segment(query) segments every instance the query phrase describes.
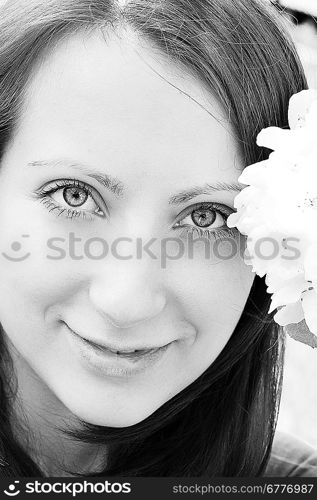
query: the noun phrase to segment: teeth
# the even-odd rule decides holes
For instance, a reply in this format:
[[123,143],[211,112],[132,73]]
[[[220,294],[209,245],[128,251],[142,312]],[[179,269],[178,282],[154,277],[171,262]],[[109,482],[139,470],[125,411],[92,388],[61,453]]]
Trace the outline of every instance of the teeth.
[[139,352],[139,350],[135,350],[131,351],[110,351],[113,352],[117,354],[127,354],[131,353],[130,354],[135,352]]
[[131,354],[135,353],[144,352],[151,350],[151,349],[146,350],[142,349],[127,351],[123,351],[113,350],[109,348],[106,349],[118,355],[123,354]]

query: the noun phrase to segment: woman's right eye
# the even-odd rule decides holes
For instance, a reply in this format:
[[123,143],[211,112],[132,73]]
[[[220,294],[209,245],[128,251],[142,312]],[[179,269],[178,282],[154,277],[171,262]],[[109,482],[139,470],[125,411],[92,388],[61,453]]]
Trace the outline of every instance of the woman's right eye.
[[61,179],[35,192],[36,196],[40,199],[41,203],[45,205],[50,212],[57,212],[57,217],[62,215],[68,218],[75,218],[92,219],[94,216],[105,217],[106,213],[100,207],[94,198],[98,197],[90,186],[76,179]]

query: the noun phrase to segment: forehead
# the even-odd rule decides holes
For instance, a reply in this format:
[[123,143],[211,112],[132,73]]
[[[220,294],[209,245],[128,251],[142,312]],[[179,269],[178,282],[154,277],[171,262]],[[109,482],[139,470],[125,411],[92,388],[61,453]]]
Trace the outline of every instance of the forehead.
[[239,162],[237,146],[232,129],[219,103],[198,80],[149,46],[132,36],[111,36],[105,41],[98,33],[88,36],[79,34],[61,42],[34,71],[29,83],[25,98],[19,132],[23,146],[38,159],[58,156],[76,158],[89,163],[106,165],[109,173],[115,168],[115,175],[127,176],[130,172],[141,177],[144,173],[162,176],[162,169],[172,177],[201,181],[201,172],[219,170],[222,180],[237,178],[239,174],[234,165]]

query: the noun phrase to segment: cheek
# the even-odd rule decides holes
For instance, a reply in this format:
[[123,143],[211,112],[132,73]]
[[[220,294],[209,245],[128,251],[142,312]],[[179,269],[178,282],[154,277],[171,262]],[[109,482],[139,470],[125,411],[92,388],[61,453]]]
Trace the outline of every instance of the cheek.
[[196,326],[198,333],[195,345],[201,352],[206,363],[215,358],[220,352],[231,336],[241,316],[254,280],[254,274],[249,266],[245,265],[240,251],[229,259],[225,260],[215,256],[205,260],[202,255],[185,263],[177,272],[177,278],[175,278],[174,285],[182,298],[186,319]]
[[[69,244],[69,234],[72,228],[71,224],[61,224],[59,218],[47,213],[41,204],[24,195],[14,195],[14,190],[10,185],[3,184],[1,188],[0,213],[0,276],[1,312],[5,314],[5,302],[9,311],[13,307],[26,313],[26,320],[30,317],[31,311],[43,317],[45,307],[56,301],[64,299],[76,289],[84,278],[81,274],[82,268],[80,261],[72,260],[67,251]],[[75,235],[82,239],[83,235],[80,233]],[[15,203],[10,203],[10,194]],[[54,246],[49,242],[54,241]]]
[[51,305],[63,299],[63,293],[66,297],[66,292],[63,277],[57,273],[49,273],[46,268],[33,262],[5,263],[1,258],[0,269],[1,280],[0,287],[0,318],[2,326],[9,337],[18,348],[22,346],[32,346],[32,349],[36,354],[37,346],[40,347],[41,343],[49,341],[49,332],[45,320],[45,316],[46,312]]
[[[4,206],[5,210],[0,211],[0,226],[1,230],[0,243],[0,320],[4,329],[17,345],[32,343],[36,350],[36,344],[40,339],[44,340],[45,316],[47,311],[52,305],[65,302],[82,284],[83,277],[74,266],[79,264],[68,259],[56,260],[48,259],[47,240],[54,235],[54,224],[48,224],[42,216],[25,203],[20,203],[17,198],[10,217],[7,205]],[[66,236],[59,231],[58,237]]]
[[72,270],[70,263],[65,260],[61,260],[57,262],[47,258],[47,251],[45,247],[45,238],[39,237],[28,228],[24,227],[24,231],[11,229],[10,234],[6,234],[6,240],[2,239],[0,261],[0,274],[1,278],[0,285],[1,297],[6,301],[13,301],[17,307],[18,301],[21,307],[39,311],[48,302],[59,296],[63,296],[64,290],[67,290],[72,282],[69,279],[69,274]]

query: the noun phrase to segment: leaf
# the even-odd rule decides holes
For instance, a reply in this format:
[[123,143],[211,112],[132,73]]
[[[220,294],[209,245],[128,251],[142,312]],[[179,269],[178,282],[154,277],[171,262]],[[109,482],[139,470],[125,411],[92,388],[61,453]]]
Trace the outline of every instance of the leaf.
[[317,336],[314,335],[308,328],[304,318],[301,322],[297,323],[293,323],[289,324],[284,327],[286,332],[289,336],[295,340],[308,345],[313,348],[317,348]]

